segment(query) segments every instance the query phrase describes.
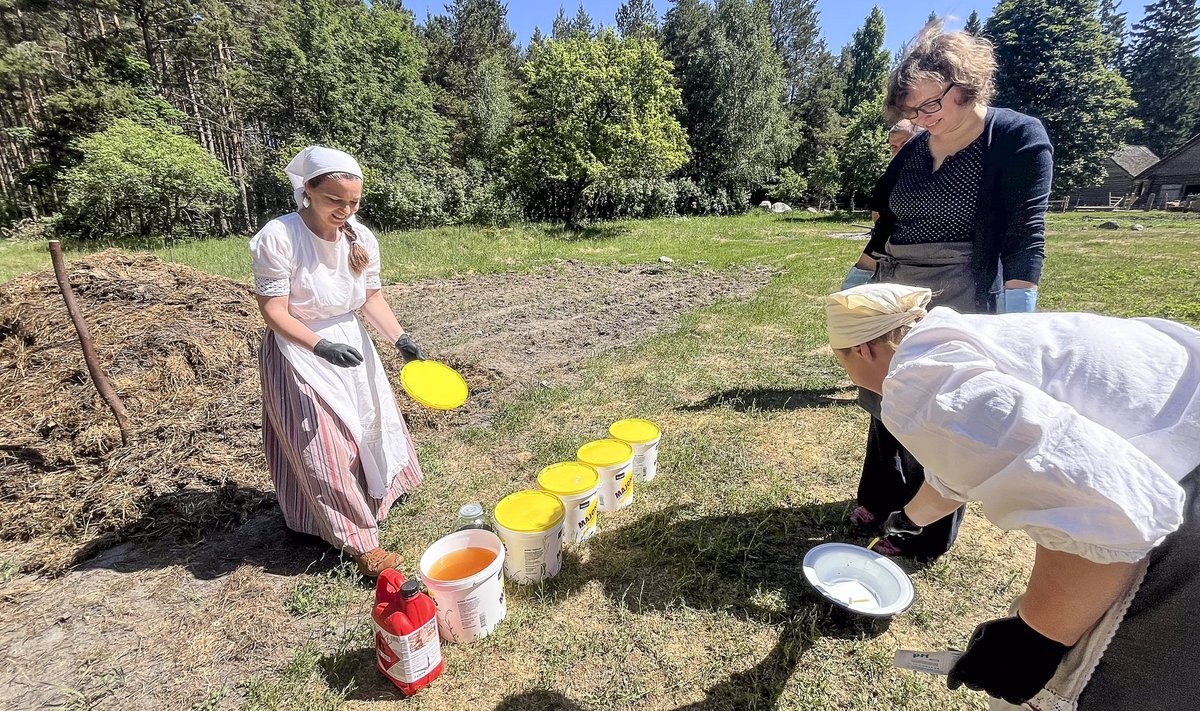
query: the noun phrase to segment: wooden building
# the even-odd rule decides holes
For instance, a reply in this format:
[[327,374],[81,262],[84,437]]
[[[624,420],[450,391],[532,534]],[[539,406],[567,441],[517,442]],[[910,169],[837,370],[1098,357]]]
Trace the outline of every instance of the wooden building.
[[1093,187],[1077,189],[1070,194],[1071,206],[1094,206],[1101,207],[1113,205],[1115,201],[1122,200],[1122,205],[1127,205],[1135,191],[1135,177],[1142,173],[1159,162],[1159,158],[1146,146],[1136,145],[1124,145],[1103,162],[1107,175],[1103,182]]
[[[1200,196],[1200,134],[1197,134],[1180,147],[1137,175],[1134,182],[1134,189],[1136,197],[1135,205],[1139,207],[1163,208],[1168,207],[1182,207]],[[1153,196],[1153,203],[1148,202]]]

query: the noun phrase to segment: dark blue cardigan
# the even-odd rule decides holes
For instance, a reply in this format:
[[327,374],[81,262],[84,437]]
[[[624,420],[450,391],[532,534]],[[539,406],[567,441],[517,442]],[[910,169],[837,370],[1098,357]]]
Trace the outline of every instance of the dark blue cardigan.
[[[1002,288],[1001,280],[1023,280],[1037,284],[1040,279],[1044,257],[1045,214],[1051,189],[1054,151],[1040,120],[1009,109],[989,107],[987,111],[984,130],[984,168],[979,188],[978,213],[974,231],[972,266],[976,282],[976,299],[978,310],[985,313],[994,311],[995,294]],[[903,157],[917,144],[911,140],[900,151],[876,186],[869,206],[881,214],[865,253],[881,252],[896,228],[896,217],[888,206],[888,197],[898,180]]]

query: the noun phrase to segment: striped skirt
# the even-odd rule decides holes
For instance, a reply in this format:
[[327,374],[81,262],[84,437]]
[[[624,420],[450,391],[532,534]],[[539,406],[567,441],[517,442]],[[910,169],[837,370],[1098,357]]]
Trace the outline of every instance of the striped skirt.
[[397,498],[421,484],[423,476],[411,438],[401,418],[408,444],[409,464],[392,479],[383,499],[369,497],[355,441],[345,426],[320,396],[302,379],[279,349],[273,331],[266,329],[260,349],[260,371],[263,406],[263,435],[266,458],[286,524],[292,530],[317,536],[349,554],[361,554],[379,546],[378,527]]

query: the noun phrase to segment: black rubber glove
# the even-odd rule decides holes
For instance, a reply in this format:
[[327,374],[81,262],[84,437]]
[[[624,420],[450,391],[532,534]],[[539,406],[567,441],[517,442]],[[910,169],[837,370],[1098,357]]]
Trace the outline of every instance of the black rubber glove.
[[406,363],[416,360],[427,360],[426,354],[415,342],[409,334],[405,333],[398,338],[395,345],[404,361]]
[[917,535],[923,531],[923,527],[919,526],[912,521],[902,509],[890,513],[882,526],[882,535],[887,536],[904,537]]
[[947,686],[952,690],[964,685],[973,690],[982,691],[1015,705],[1020,705],[1037,695],[1054,674],[1070,647],[1044,636],[1032,628],[1017,615],[983,623],[976,628],[963,655],[949,672]]
[[331,363],[341,367],[352,367],[360,365],[363,361],[362,355],[354,348],[346,344],[332,342],[326,339],[322,339],[314,346],[313,353]]

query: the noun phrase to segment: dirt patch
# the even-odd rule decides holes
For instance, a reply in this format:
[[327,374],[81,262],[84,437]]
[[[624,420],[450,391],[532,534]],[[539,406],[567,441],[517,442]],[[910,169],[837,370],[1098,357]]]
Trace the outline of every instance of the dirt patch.
[[626,346],[675,323],[679,314],[714,304],[719,298],[748,298],[771,278],[767,269],[734,271],[686,270],[669,264],[627,265],[614,268],[570,260],[565,260],[529,273],[454,277],[389,287],[384,291],[401,321],[435,357],[457,360],[494,371],[505,381],[522,383],[570,378],[573,363]]
[[[309,623],[287,613],[284,603],[298,573],[326,571],[337,563],[323,544],[295,540],[282,526],[261,452],[257,353],[262,324],[248,286],[144,255],[112,250],[73,262],[68,270],[102,362],[132,417],[135,442],[124,448],[110,414],[91,383],[52,274],[32,274],[0,287],[0,561],[0,649],[3,653],[0,705],[10,709],[69,703],[90,708],[185,708],[210,696],[228,706],[237,681],[287,662]],[[486,421],[506,396],[534,382],[570,380],[580,359],[625,347],[674,324],[681,313],[730,297],[748,297],[771,279],[768,270],[717,272],[662,264],[610,267],[565,261],[529,273],[455,277],[387,287],[387,298],[430,354],[460,369],[473,389],[469,405],[452,413],[433,413],[402,397],[400,404],[413,430],[447,428]],[[395,350],[377,342],[389,372],[400,372]],[[318,634],[341,622],[324,617]],[[344,618],[356,624],[363,619],[357,610]]]

